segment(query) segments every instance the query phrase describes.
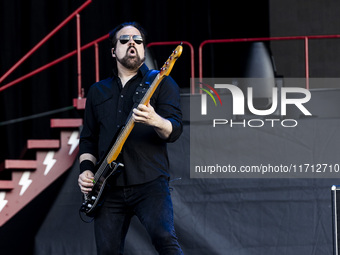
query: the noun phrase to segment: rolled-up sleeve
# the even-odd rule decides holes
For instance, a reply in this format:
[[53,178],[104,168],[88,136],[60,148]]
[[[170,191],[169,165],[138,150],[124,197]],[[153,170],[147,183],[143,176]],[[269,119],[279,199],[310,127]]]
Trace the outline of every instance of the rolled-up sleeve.
[[166,76],[163,80],[159,86],[156,101],[156,112],[161,116],[166,119],[170,121],[172,125],[172,131],[170,135],[165,142],[173,142],[177,140],[181,134],[183,129],[182,116],[180,101],[180,91],[179,87],[175,81],[169,76]]

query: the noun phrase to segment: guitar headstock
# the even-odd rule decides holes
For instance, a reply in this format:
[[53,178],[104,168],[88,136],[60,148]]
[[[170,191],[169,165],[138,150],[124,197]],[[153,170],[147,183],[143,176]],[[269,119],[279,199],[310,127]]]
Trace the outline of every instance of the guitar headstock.
[[176,48],[169,57],[160,70],[160,77],[164,76],[164,75],[168,76],[170,73],[173,67],[176,60],[181,56],[183,48],[182,45],[178,45]]

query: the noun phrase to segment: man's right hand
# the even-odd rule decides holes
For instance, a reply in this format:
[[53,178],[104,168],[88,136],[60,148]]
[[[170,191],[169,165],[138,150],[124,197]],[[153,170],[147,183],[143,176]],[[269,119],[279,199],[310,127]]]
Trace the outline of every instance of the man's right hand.
[[94,175],[91,171],[87,170],[80,174],[78,180],[78,184],[80,187],[82,193],[87,194],[91,191],[94,185],[93,181],[94,179]]

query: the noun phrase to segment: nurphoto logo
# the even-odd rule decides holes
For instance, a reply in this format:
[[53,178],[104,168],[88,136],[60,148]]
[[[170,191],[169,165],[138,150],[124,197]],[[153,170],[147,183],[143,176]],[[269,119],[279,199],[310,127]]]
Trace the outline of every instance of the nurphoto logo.
[[[253,88],[248,86],[246,96],[245,96],[243,91],[235,85],[229,84],[215,84],[213,86],[200,82],[201,85],[199,89],[202,91],[201,98],[201,115],[208,115],[208,109],[207,96],[208,94],[216,106],[218,105],[214,96],[215,95],[219,101],[221,106],[223,105],[222,100],[219,94],[216,90],[217,88],[221,91],[225,90],[231,94],[232,100],[232,115],[243,116],[245,115],[245,109],[249,110],[250,113],[256,116],[269,116],[274,114],[278,109],[280,113],[280,118],[256,119],[244,119],[240,122],[232,119],[213,119],[213,126],[229,124],[231,126],[239,125],[253,127],[262,127],[266,123],[270,123],[273,128],[276,122],[280,122],[282,127],[295,127],[299,123],[294,119],[283,119],[283,117],[287,115],[287,105],[291,105],[295,107],[305,116],[312,116],[311,112],[303,105],[311,100],[311,92],[305,88],[295,87],[287,87],[279,88],[275,87],[271,88],[271,104],[269,108],[265,109],[257,109],[254,104]],[[296,98],[290,98],[289,95],[294,94],[299,96]],[[209,109],[209,111],[214,111],[213,109]],[[247,108],[246,107],[245,100],[247,104]]]

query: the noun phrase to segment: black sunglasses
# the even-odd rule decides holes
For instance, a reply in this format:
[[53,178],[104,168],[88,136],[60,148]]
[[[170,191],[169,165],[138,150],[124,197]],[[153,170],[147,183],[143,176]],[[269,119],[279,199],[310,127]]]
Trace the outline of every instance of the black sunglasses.
[[130,39],[132,36],[132,38],[136,44],[140,44],[144,41],[143,40],[142,36],[138,35],[121,35],[119,38],[120,43],[122,44],[126,44]]

